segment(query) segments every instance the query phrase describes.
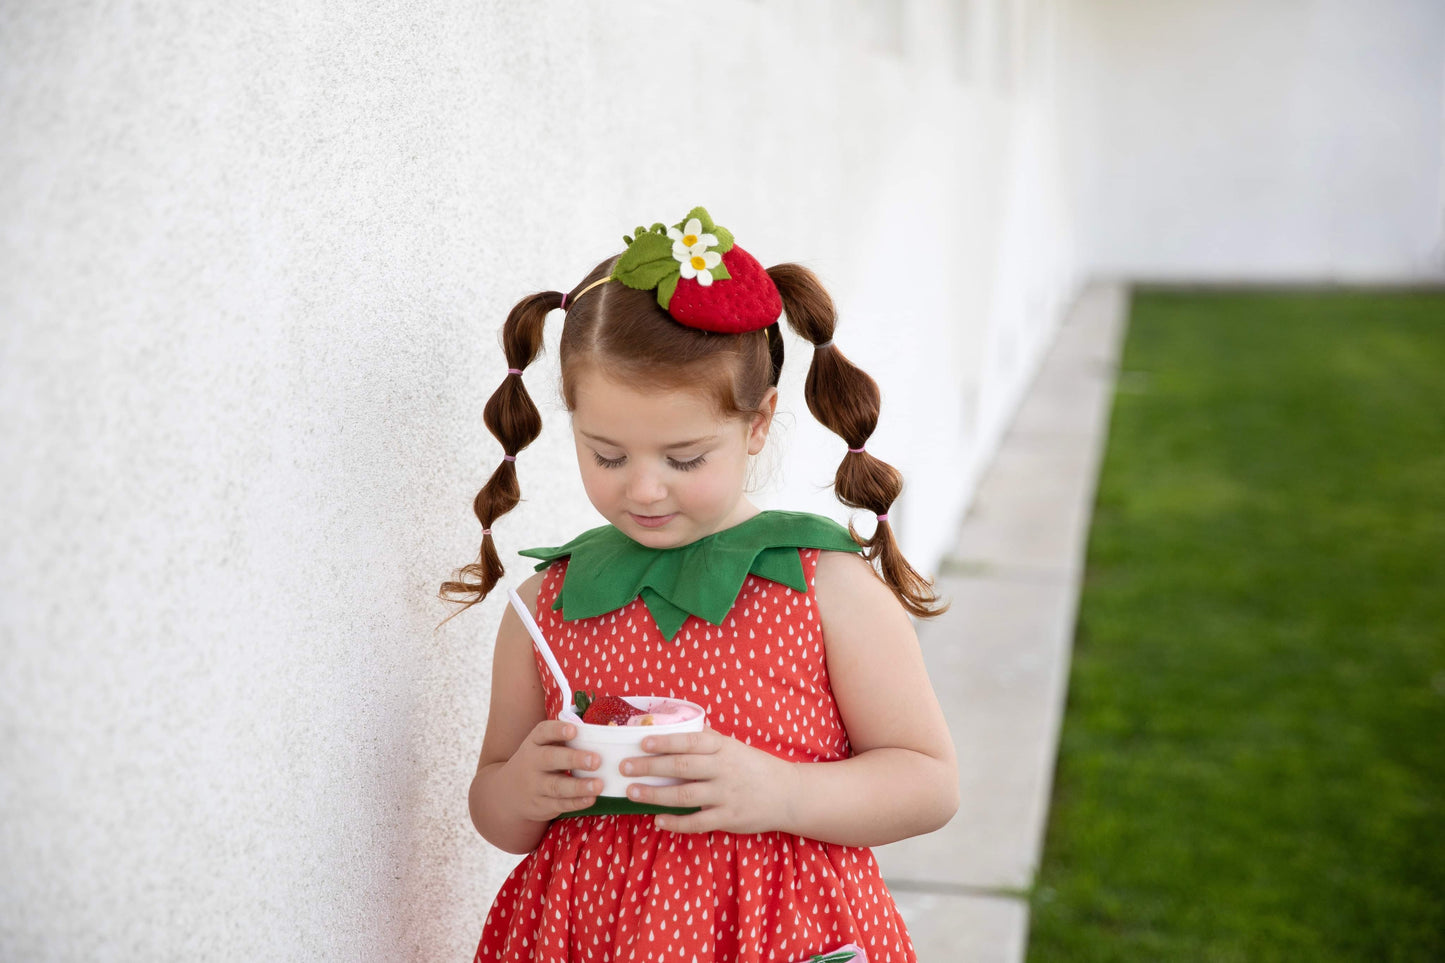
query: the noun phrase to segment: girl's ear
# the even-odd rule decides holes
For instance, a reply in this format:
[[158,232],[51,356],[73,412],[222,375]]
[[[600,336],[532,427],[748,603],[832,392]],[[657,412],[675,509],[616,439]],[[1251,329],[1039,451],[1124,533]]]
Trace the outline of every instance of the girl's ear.
[[749,427],[748,452],[752,456],[760,453],[765,445],[772,420],[775,414],[779,395],[777,387],[769,387],[765,393],[760,404],[760,409],[751,416]]

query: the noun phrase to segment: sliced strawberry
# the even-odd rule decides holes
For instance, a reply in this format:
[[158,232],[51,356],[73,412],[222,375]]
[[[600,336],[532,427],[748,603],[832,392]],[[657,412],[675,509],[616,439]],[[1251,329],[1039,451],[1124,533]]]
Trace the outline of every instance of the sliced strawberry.
[[628,718],[645,714],[639,709],[616,696],[604,695],[590,703],[581,717],[583,722],[599,725],[625,725]]

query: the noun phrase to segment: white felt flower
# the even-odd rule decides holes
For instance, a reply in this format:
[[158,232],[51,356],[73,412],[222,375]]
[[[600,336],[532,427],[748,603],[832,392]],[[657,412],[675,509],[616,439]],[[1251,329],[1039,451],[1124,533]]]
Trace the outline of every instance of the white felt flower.
[[710,286],[713,282],[712,269],[717,267],[721,262],[721,255],[713,251],[705,251],[700,244],[688,250],[686,259],[681,259],[680,274],[683,279],[695,278],[701,286]]
[[717,246],[719,242],[716,236],[710,233],[702,233],[702,224],[698,218],[691,218],[681,228],[668,228],[667,236],[674,241],[673,256],[679,261],[685,264],[693,255],[702,255],[708,248]]

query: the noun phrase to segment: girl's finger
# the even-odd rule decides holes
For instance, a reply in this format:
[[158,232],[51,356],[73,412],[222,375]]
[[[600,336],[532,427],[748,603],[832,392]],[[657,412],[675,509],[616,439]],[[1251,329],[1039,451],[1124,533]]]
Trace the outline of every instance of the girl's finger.
[[698,812],[684,815],[672,814],[660,814],[654,817],[655,825],[660,830],[678,833],[706,833],[722,828],[714,810],[705,809]]
[[601,780],[593,779],[582,779],[559,774],[548,777],[544,785],[544,793],[555,800],[570,799],[585,796],[594,796],[601,791],[602,785]]
[[595,754],[562,746],[549,746],[544,748],[542,755],[542,765],[550,771],[591,770],[600,766],[600,761]]
[[587,808],[597,802],[597,795],[588,795],[558,798],[552,801],[558,812],[570,812]]
[[718,752],[721,745],[721,741],[714,730],[707,729],[700,732],[682,733],[660,736],[650,736],[644,739],[641,746],[645,752],[660,754],[688,753],[693,754],[712,754]]
[[659,754],[645,757],[635,757],[624,760],[621,765],[623,775],[636,776],[646,775],[675,777],[686,780],[706,780],[716,778],[719,772],[715,756],[678,754],[674,755]]
[[628,798],[634,801],[663,806],[686,808],[705,806],[715,801],[709,783],[688,782],[672,786],[649,786],[637,784],[628,787]]
[[550,719],[540,723],[532,730],[532,740],[539,745],[560,744],[577,737],[576,726],[557,719]]

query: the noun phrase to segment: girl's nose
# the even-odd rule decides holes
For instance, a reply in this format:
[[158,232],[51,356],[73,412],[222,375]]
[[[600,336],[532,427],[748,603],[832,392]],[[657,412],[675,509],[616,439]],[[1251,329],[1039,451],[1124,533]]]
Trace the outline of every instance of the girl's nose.
[[631,473],[628,482],[627,494],[630,500],[639,505],[645,505],[654,503],[663,499],[666,494],[666,489],[658,473],[645,468],[639,468]]

